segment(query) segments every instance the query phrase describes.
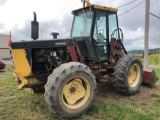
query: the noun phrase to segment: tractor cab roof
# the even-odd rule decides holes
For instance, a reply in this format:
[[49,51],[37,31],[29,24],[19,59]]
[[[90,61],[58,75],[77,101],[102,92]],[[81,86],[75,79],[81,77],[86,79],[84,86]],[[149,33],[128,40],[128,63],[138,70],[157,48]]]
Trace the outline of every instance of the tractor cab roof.
[[103,6],[92,4],[92,5],[84,7],[85,8],[76,9],[78,10],[73,10],[72,13],[74,14],[79,11],[86,9],[90,9],[91,10],[95,9],[107,11],[113,12],[117,12],[118,10],[118,9],[110,7]]

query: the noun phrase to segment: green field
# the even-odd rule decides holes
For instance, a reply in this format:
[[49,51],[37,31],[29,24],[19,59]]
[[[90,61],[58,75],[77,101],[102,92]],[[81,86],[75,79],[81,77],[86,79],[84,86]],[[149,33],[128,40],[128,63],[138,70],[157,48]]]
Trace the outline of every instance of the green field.
[[[148,59],[149,65],[155,65],[160,66],[160,54],[153,54],[149,56],[149,61]],[[144,63],[144,59],[142,54],[134,54],[137,56],[141,59],[142,63]]]
[[155,55],[150,55],[149,58],[149,64],[153,65],[157,65],[160,66],[160,55],[158,54],[153,54]]
[[[115,93],[113,89],[109,87],[106,90],[106,86],[103,85],[98,87],[98,92],[96,100],[94,103],[93,107],[90,109],[84,114],[78,118],[75,119],[78,120],[159,120],[160,118],[160,84],[158,84],[153,88],[147,88],[149,87],[142,86],[140,92],[135,95],[128,97],[130,96],[123,96],[116,93]],[[63,120],[62,118],[56,117],[49,111],[45,104],[44,97],[43,93],[39,94],[35,94],[34,92],[29,89],[19,90],[17,89],[17,85],[13,78],[12,77],[12,70],[10,67],[6,69],[6,73],[8,74],[8,77],[0,81],[0,120],[55,120]],[[156,69],[156,73],[160,71],[159,69]],[[3,72],[0,73],[3,74]],[[159,74],[158,75],[160,78]]]
[[[149,61],[148,59],[149,65],[160,66],[160,54],[153,54],[149,56]],[[156,75],[159,79],[159,83],[160,81],[160,69],[158,68],[154,68]],[[142,62],[143,63],[144,63],[144,59],[142,54],[136,54],[136,56],[138,56]]]

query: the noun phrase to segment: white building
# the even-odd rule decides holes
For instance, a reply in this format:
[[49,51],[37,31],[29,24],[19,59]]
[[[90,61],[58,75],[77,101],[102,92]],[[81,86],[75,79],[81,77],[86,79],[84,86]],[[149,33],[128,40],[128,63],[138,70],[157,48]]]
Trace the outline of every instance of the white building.
[[0,34],[0,59],[9,59],[10,57],[10,53],[8,45],[8,41],[9,35]]

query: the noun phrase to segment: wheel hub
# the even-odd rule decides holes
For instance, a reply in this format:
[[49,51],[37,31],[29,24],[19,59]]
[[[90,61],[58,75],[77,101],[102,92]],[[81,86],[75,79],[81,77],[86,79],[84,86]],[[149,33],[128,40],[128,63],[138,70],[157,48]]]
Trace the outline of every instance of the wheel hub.
[[130,79],[129,80],[129,84],[132,85],[137,76],[136,73],[136,71],[134,67],[132,67],[129,72]]
[[63,90],[63,93],[65,97],[68,104],[70,105],[74,105],[77,101],[85,96],[85,92],[86,92],[83,86],[81,79],[76,78],[76,79],[73,80],[67,84],[65,86]]
[[128,79],[129,85],[134,86],[132,87],[136,86],[139,80],[140,76],[140,69],[138,65],[137,64],[133,64],[135,65],[132,65],[129,71],[128,75]]
[[63,95],[62,99],[65,106],[71,109],[76,109],[80,107],[84,104],[85,104],[88,99],[88,98],[90,94],[90,86],[86,79],[82,77],[76,77],[72,79],[68,82],[68,83],[64,85],[62,93],[63,93]]
[[74,87],[72,87],[69,89],[71,94],[75,93],[76,92],[76,88]]

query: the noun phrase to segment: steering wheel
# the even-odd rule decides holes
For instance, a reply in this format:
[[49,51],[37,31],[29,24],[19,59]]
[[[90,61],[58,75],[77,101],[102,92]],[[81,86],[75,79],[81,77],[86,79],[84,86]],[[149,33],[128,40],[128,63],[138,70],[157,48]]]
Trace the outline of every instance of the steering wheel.
[[[101,30],[98,30],[96,34],[100,34],[98,33],[104,34],[104,29],[99,29]],[[101,31],[103,32],[100,32]]]
[[[97,44],[99,44],[102,39],[103,39],[104,35],[104,29],[100,29],[100,31],[99,29],[95,35],[97,36],[97,40],[94,42]],[[104,39],[105,39],[105,38],[104,37]]]
[[121,41],[123,42],[123,33],[121,28],[118,28],[116,29],[112,32],[111,37],[112,38],[116,32],[116,31],[120,31],[121,33],[121,37],[122,37]]

